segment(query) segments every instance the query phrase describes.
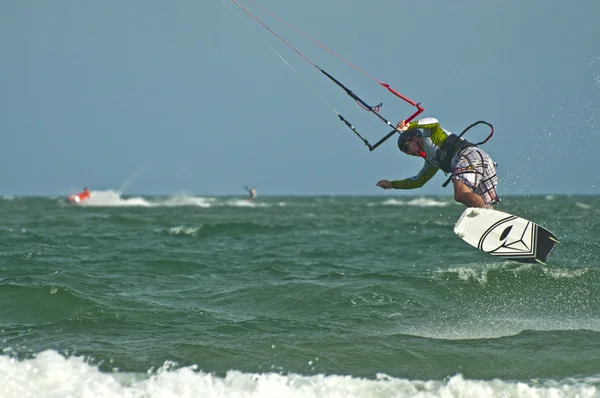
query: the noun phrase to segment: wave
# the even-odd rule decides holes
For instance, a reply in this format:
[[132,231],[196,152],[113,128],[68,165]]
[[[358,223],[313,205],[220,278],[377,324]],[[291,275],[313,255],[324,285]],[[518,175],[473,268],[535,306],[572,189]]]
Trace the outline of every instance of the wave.
[[403,206],[426,207],[445,207],[456,202],[453,201],[442,201],[431,198],[421,197],[419,198],[413,198],[408,200],[392,199],[387,199],[382,202],[378,203],[368,203],[370,207],[379,205],[386,206]]
[[232,207],[259,208],[276,206],[281,207],[286,206],[285,202],[280,202],[275,204],[255,201],[250,201],[247,199],[225,198],[207,197],[183,195],[177,195],[164,198],[146,198],[139,196],[127,197],[123,197],[120,192],[112,190],[102,190],[98,191],[91,191],[91,197],[87,200],[77,205],[79,207],[180,207],[191,206],[204,208],[219,207]]
[[235,370],[228,371],[222,376],[200,370],[197,365],[178,367],[176,363],[167,361],[159,369],[150,369],[144,373],[122,372],[114,368],[112,372],[102,372],[84,357],[78,356],[65,357],[53,350],[48,350],[39,353],[33,358],[19,360],[5,355],[0,355],[0,377],[2,381],[3,397],[7,398],[28,396],[45,397],[65,397],[90,396],[143,398],[162,397],[253,397],[310,398],[327,397],[431,397],[491,397],[553,397],[557,398],[579,396],[600,397],[600,376],[559,380],[535,380],[528,382],[516,382],[497,380],[469,380],[459,374],[440,380],[412,380],[394,377],[379,372],[371,379],[340,375],[327,375],[321,374],[310,376],[269,372],[265,373],[247,373]]

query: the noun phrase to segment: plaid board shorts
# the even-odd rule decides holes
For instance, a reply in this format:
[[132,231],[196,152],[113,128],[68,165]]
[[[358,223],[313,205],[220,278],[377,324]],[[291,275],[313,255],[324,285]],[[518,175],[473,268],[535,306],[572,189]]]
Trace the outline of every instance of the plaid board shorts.
[[496,188],[498,182],[498,178],[496,172],[496,165],[488,154],[476,147],[468,147],[459,153],[455,160],[456,164],[452,171],[452,179],[463,183],[473,192],[481,196],[485,203],[490,206],[500,201]]

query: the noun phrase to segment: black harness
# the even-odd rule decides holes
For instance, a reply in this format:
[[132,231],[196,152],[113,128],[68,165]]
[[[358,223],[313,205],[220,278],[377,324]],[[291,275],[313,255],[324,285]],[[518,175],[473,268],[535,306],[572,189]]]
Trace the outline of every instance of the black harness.
[[440,169],[446,173],[450,173],[451,161],[453,157],[464,149],[469,147],[476,146],[476,145],[459,136],[454,134],[450,134],[446,139],[442,145],[438,154],[437,159]]
[[[460,135],[450,134],[443,143],[437,159],[438,160],[440,169],[446,173],[450,173],[450,164],[453,157],[466,148],[480,145],[485,143],[493,136],[494,130],[493,126],[489,123],[484,121],[477,121],[463,130]],[[487,138],[484,141],[474,144],[466,140],[462,137],[467,131],[478,124],[484,124],[490,127],[491,131]],[[446,187],[452,179],[451,175],[442,186]]]

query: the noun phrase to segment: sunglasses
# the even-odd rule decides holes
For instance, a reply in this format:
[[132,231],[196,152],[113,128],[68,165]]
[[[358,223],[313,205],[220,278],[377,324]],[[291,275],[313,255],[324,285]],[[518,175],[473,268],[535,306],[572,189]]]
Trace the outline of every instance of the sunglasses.
[[402,152],[407,153],[410,142],[409,140],[406,140],[402,145],[400,149]]

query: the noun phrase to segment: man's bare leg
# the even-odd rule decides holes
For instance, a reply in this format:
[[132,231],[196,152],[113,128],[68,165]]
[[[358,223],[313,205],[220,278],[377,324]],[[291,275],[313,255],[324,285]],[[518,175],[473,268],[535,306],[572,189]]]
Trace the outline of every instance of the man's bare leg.
[[454,190],[454,197],[455,201],[465,204],[468,207],[473,207],[486,208],[488,207],[483,200],[479,195],[474,193],[463,183],[457,180],[453,180]]

